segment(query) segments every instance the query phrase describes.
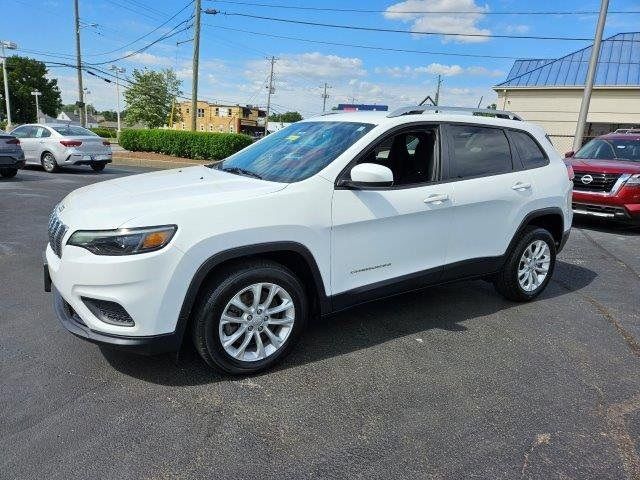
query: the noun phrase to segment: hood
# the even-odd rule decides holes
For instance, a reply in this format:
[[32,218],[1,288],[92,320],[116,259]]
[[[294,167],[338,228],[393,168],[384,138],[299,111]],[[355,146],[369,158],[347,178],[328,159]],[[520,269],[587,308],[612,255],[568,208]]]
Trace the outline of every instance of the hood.
[[178,212],[192,208],[194,204],[203,205],[221,204],[268,194],[284,189],[288,184],[265,181],[233,174],[201,166],[190,167],[129,176],[86,186],[72,192],[60,203],[59,212],[60,218],[65,224],[81,229],[114,229],[133,219],[150,214]]
[[575,170],[580,172],[584,171],[602,173],[610,173],[614,174],[631,173],[631,174],[640,173],[640,162],[617,160],[593,159],[586,159],[568,158],[564,160],[569,162]]

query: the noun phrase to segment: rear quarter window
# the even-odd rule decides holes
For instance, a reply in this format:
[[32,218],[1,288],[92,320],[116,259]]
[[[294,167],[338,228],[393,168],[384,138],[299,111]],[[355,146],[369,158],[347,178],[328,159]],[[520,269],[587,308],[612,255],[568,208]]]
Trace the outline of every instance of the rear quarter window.
[[503,130],[498,128],[484,127],[468,125],[450,125],[448,129],[451,137],[453,162],[455,169],[455,175],[459,178],[464,178],[495,175],[511,172],[513,168],[511,152],[508,140]]
[[537,143],[528,133],[516,131],[510,131],[510,135],[519,155],[525,169],[541,167],[547,165],[549,161],[547,156]]

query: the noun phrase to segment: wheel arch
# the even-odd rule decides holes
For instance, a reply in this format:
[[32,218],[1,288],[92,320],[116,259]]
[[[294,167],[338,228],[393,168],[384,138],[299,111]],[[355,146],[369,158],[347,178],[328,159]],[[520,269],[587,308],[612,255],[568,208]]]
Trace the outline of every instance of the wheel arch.
[[558,251],[562,248],[564,233],[564,217],[562,209],[555,207],[549,207],[533,211],[526,215],[520,224],[510,243],[506,253],[510,252],[517,242],[524,229],[530,226],[537,226],[545,229],[549,231],[553,237],[556,243],[556,247]]
[[296,242],[270,242],[233,248],[215,254],[203,262],[194,275],[186,292],[178,318],[175,331],[179,336],[179,342],[181,346],[186,331],[191,319],[191,315],[200,293],[210,279],[221,269],[241,260],[252,259],[267,259],[277,262],[290,270],[300,278],[309,297],[312,314],[325,314],[330,312],[330,301],[326,294],[322,277],[315,258],[305,246]]

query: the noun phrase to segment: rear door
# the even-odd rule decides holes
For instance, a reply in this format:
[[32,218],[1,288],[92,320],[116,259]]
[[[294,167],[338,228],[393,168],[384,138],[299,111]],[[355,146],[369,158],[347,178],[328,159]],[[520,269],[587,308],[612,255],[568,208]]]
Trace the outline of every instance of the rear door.
[[40,163],[40,159],[36,155],[35,150],[37,142],[35,138],[35,130],[33,126],[27,125],[23,125],[13,130],[11,134],[18,138],[22,147],[25,157],[27,163]]
[[510,143],[505,130],[501,128],[468,124],[449,124],[444,128],[449,147],[451,166],[451,175],[454,186],[453,218],[450,240],[447,252],[447,264],[472,260],[469,264],[470,269],[474,264],[481,270],[477,272],[470,271],[465,273],[481,273],[495,258],[504,254],[526,211],[526,207],[535,194],[530,171],[519,168],[515,150]]

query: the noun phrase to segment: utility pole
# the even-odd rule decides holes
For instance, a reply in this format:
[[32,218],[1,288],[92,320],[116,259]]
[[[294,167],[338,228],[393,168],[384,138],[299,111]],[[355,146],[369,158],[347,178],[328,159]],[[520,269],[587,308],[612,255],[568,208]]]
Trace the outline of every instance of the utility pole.
[[327,88],[331,88],[325,81],[324,86],[324,91],[322,95],[323,101],[323,107],[322,112],[324,113],[326,110],[326,102],[329,97],[329,96],[327,93]]
[[78,82],[78,97],[79,99],[77,104],[79,111],[79,117],[81,126],[85,127],[85,122],[82,113],[82,108],[84,105],[83,86],[82,75],[81,50],[80,37],[80,33],[79,0],[74,0],[75,23],[76,43],[76,63]]
[[36,90],[34,91],[32,91],[31,94],[32,95],[35,97],[36,109],[36,123],[39,123],[39,114],[38,116],[39,108],[39,103],[38,98],[41,94],[42,93]]
[[599,57],[603,32],[605,24],[608,7],[608,0],[601,0],[601,5],[592,50],[587,73],[586,82],[580,109],[573,145],[573,151],[579,150],[582,145],[582,141],[590,103],[596,71],[597,63]]
[[109,69],[115,72],[116,80],[117,105],[117,111],[116,109],[117,119],[117,136],[119,140],[121,131],[121,127],[120,108],[121,110],[120,101],[119,78],[119,74],[123,74],[127,70],[124,68],[118,67],[115,65],[111,65]]
[[266,111],[266,115],[264,131],[264,136],[268,136],[268,126],[269,120],[271,99],[271,95],[275,92],[273,85],[273,78],[274,64],[277,59],[273,55],[270,59],[270,77],[268,91],[268,95]]
[[436,92],[435,94],[434,105],[437,106],[439,105],[440,90],[442,82],[441,75],[438,75],[437,86]]
[[201,12],[201,0],[195,0],[194,36],[193,43],[192,83],[191,119],[191,131],[196,131],[197,106],[198,84],[199,62],[200,30],[201,26],[200,22]]
[[85,95],[85,101],[86,99],[85,106],[85,126],[87,126],[89,125],[88,116],[88,103],[89,105],[88,98],[89,94],[91,94],[91,92],[88,88],[84,88],[83,90]]
[[17,49],[17,44],[13,42],[7,41],[0,41],[0,45],[2,48],[3,79],[4,85],[5,104],[6,106],[7,124],[6,129],[8,132],[11,128],[11,120],[10,103],[9,92],[6,63],[7,57],[6,58],[5,48],[10,49]]

